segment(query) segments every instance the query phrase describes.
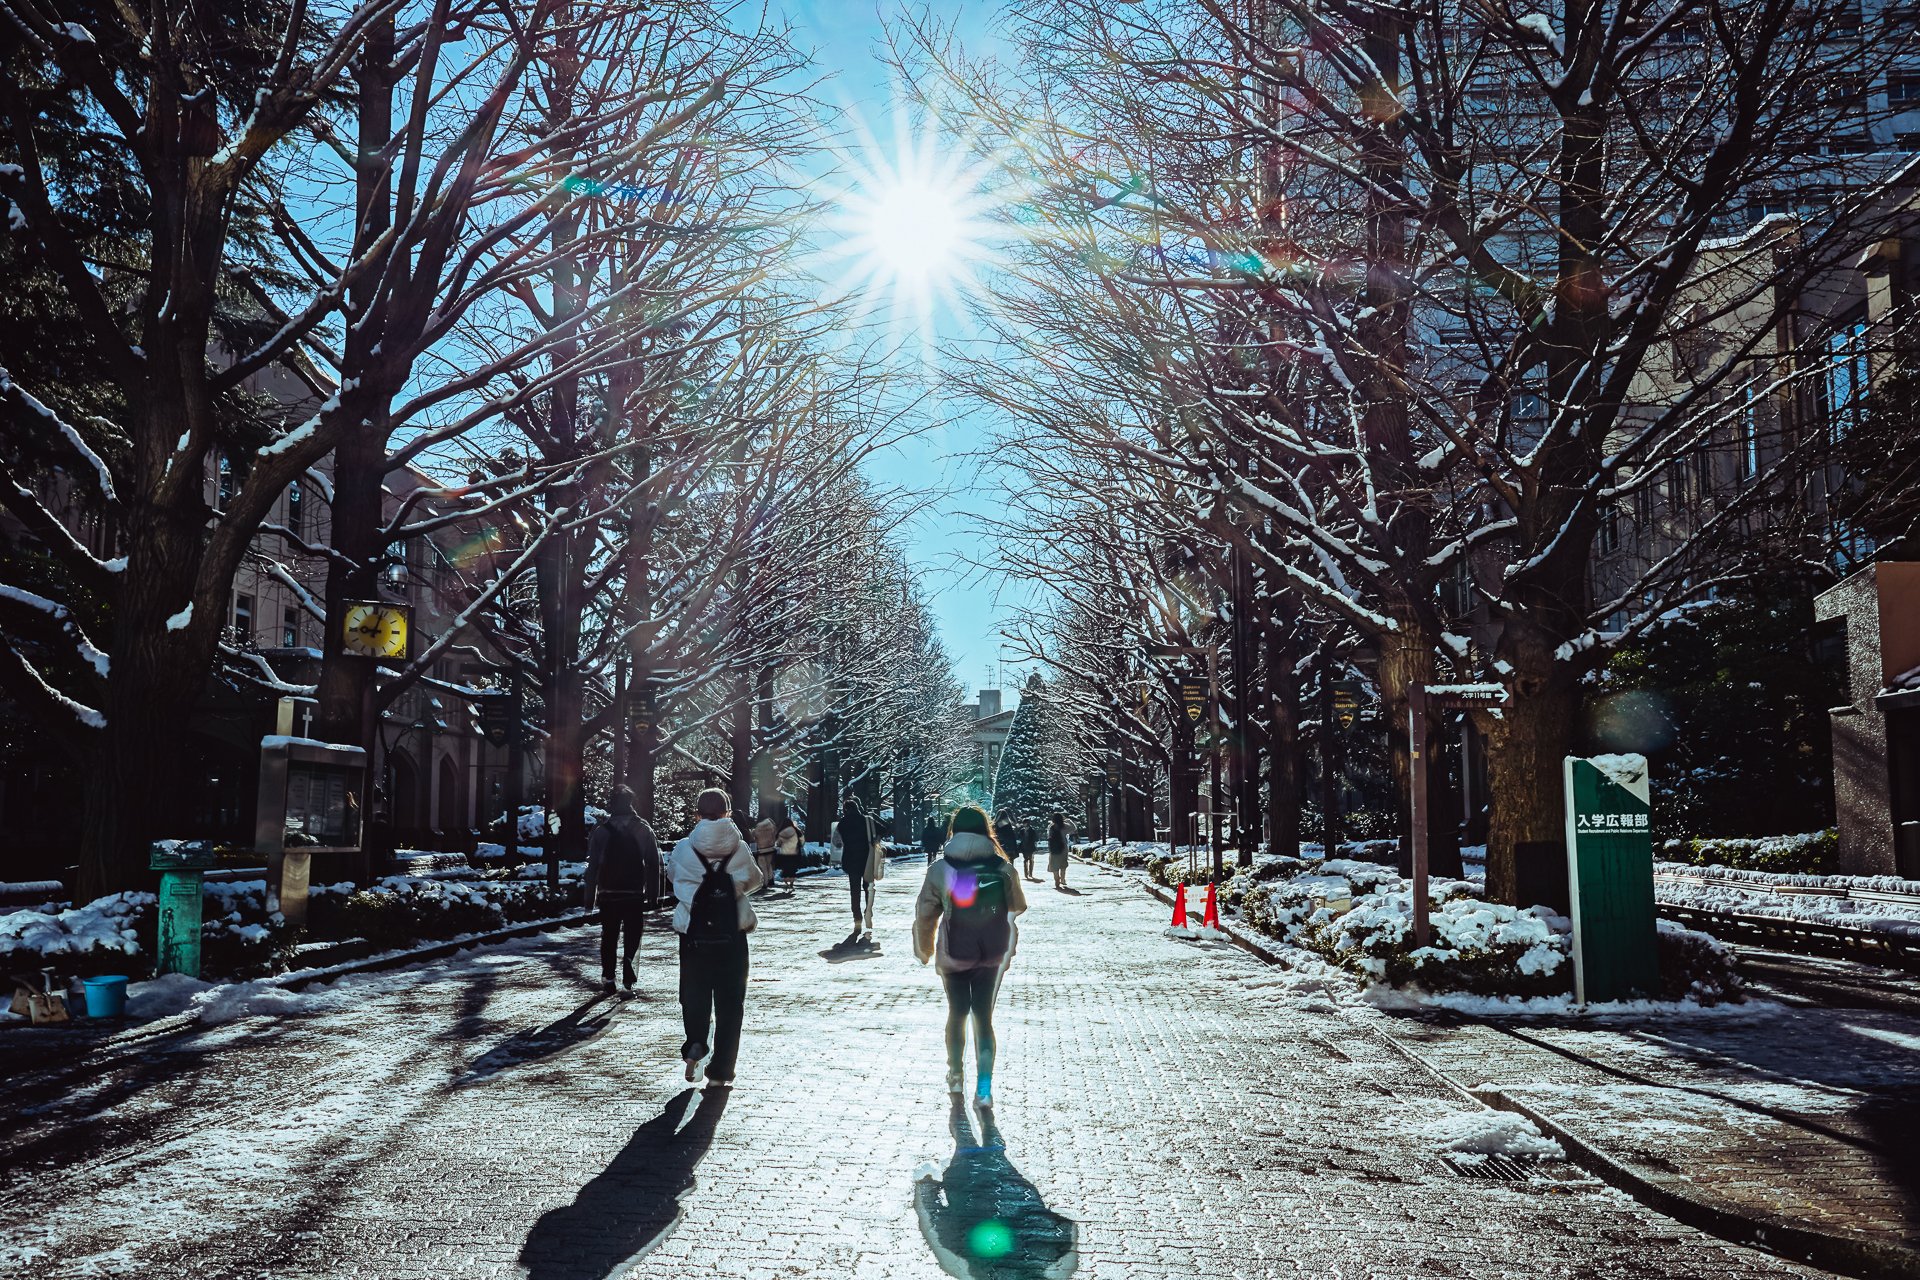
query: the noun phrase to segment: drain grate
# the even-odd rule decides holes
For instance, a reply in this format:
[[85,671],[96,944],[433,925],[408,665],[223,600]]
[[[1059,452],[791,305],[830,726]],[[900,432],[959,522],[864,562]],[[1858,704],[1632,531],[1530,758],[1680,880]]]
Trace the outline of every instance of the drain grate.
[[1476,1155],[1442,1155],[1442,1162],[1459,1177],[1507,1183],[1527,1183],[1540,1173],[1541,1161],[1535,1157],[1518,1157],[1500,1154]]

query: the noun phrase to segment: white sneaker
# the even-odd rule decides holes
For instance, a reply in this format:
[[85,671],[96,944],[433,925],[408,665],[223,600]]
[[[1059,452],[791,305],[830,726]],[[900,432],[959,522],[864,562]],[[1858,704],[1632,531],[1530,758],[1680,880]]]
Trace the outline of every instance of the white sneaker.
[[959,1095],[964,1092],[963,1075],[961,1071],[949,1071],[946,1076],[947,1091],[952,1095]]
[[983,1091],[976,1093],[975,1105],[978,1110],[985,1111],[992,1111],[994,1103],[990,1092]]

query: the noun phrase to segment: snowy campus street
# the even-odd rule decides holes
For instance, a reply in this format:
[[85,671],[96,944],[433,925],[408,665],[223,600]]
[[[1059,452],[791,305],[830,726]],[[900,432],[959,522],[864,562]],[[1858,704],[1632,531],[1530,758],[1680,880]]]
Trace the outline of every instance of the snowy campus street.
[[[347,984],[348,1000],[316,987],[300,1009],[187,1031],[100,1069],[21,1080],[4,1105],[4,1192],[14,1224],[0,1267],[6,1277],[534,1277],[585,1280],[608,1276],[930,1277],[942,1274],[932,1183],[956,1154],[941,1078],[938,989],[905,944],[920,864],[900,861],[880,887],[880,954],[835,961],[819,954],[846,933],[844,880],[829,873],[762,904],[739,1081],[731,1095],[690,1093],[680,1077],[671,957],[658,932],[647,935],[640,999],[598,997],[589,934],[577,930]],[[1313,994],[1240,950],[1166,938],[1164,907],[1120,874],[1076,867],[1070,895],[1037,885],[1002,999],[998,1118],[1008,1196],[1025,1180],[1048,1209],[1075,1224],[1078,1274],[1089,1277],[1732,1276],[1819,1275],[1679,1226],[1564,1164],[1521,1186],[1461,1178],[1439,1159],[1446,1136],[1475,1128],[1469,1101],[1381,1038],[1381,1015]],[[1042,1256],[979,1269],[979,1276],[1064,1276],[1073,1264]]]

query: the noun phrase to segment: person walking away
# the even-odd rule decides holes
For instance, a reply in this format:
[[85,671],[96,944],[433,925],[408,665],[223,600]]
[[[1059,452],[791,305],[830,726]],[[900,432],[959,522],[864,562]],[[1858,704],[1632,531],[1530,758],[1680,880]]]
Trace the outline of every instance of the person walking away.
[[794,892],[801,863],[802,838],[798,828],[789,816],[781,827],[776,838],[775,866],[789,893]]
[[840,850],[840,865],[848,880],[854,928],[844,945],[852,946],[858,942],[863,931],[863,906],[866,889],[866,874],[869,857],[872,851],[872,834],[862,809],[855,798],[848,796],[835,829],[834,841]]
[[1038,878],[1035,874],[1036,838],[1034,831],[1029,821],[1023,818],[1018,824],[1015,835],[1016,843],[1024,865],[1024,876],[1029,881],[1038,882]]
[[1069,832],[1064,816],[1058,811],[1051,815],[1047,831],[1048,867],[1057,890],[1065,891],[1067,887],[1065,878],[1069,862]]
[[734,1078],[742,1028],[749,967],[748,935],[758,923],[748,898],[764,883],[754,853],[729,815],[726,792],[709,787],[696,800],[699,819],[688,836],[676,844],[667,862],[676,902],[672,925],[681,938],[679,991],[685,1037],[681,1053],[688,1082],[696,1079],[702,1059],[706,1060],[706,1082],[711,1087],[728,1087]]
[[611,793],[608,818],[596,826],[590,837],[582,898],[588,908],[598,907],[601,918],[602,989],[611,994],[615,989],[615,961],[623,931],[625,939],[622,974],[626,991],[632,994],[638,981],[634,962],[640,949],[646,914],[660,890],[661,860],[656,837],[649,824],[635,813],[630,788],[617,785]]
[[774,883],[774,863],[776,852],[776,827],[771,818],[762,818],[753,827],[754,856],[760,870],[763,883],[770,886]]
[[984,810],[966,805],[954,812],[942,856],[930,865],[916,902],[914,929],[915,957],[923,964],[933,959],[949,1004],[945,1033],[948,1093],[963,1093],[966,1029],[972,1023],[976,1066],[975,1103],[983,1109],[992,1107],[992,1082],[997,1046],[992,1020],[999,984],[1015,951],[1017,936],[1012,920],[1028,908],[1020,880],[994,833]]

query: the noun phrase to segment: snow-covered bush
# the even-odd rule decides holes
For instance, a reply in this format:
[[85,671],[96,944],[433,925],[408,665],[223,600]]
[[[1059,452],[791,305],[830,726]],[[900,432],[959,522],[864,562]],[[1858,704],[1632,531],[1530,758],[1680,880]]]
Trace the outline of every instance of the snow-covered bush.
[[1736,869],[1792,874],[1830,875],[1836,872],[1838,856],[1838,833],[1834,828],[1822,831],[1801,834],[1751,838],[1698,838],[1687,840],[1668,840],[1662,844],[1661,857],[1665,860],[1699,866],[1720,866]]
[[1669,1000],[1691,999],[1703,1006],[1744,999],[1733,949],[1713,936],[1660,919],[1658,933],[1661,998]]
[[1416,984],[1428,990],[1523,996],[1559,994],[1570,987],[1569,935],[1557,926],[1565,920],[1542,908],[1518,908],[1467,897],[1465,884],[1437,882],[1430,912],[1430,943],[1424,947],[1412,946],[1412,891],[1393,888],[1355,898],[1351,911],[1337,915],[1323,907],[1295,932],[1297,942],[1358,974],[1397,986]]
[[50,966],[63,976],[90,976],[111,972],[144,971],[148,962],[142,957],[143,939],[151,936],[156,899],[152,893],[121,893],[105,897],[78,908],[52,911],[17,910],[0,913],[0,974],[30,974]]

